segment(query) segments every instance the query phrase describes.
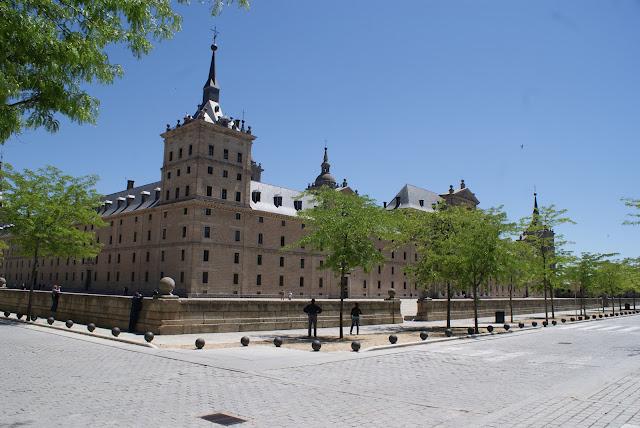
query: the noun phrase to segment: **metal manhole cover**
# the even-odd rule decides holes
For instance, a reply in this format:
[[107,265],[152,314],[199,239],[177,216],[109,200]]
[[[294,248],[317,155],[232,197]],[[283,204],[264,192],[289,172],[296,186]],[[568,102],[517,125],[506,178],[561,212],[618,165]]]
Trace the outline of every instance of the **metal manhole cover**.
[[246,420],[238,417],[222,413],[216,413],[214,414],[206,415],[201,417],[201,419],[224,426],[229,426],[239,424],[246,422]]

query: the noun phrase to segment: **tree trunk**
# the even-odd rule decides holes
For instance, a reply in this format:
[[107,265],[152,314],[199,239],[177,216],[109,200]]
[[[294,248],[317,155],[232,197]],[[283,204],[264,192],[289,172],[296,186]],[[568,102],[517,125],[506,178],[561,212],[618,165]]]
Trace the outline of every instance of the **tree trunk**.
[[32,279],[30,287],[28,296],[27,315],[27,321],[31,321],[32,302],[32,298],[36,282],[37,282],[37,272],[38,272],[37,268],[38,262],[37,264],[39,248],[37,244],[34,253],[33,265],[32,272]]
[[513,315],[512,292],[513,294],[513,278],[511,275],[511,280],[509,286],[509,297],[510,317],[511,323],[513,323],[514,322]]
[[474,306],[474,322],[475,334],[479,334],[478,321],[478,302],[477,291],[478,285],[474,284],[473,288]]
[[340,305],[339,324],[340,330],[339,335],[340,339],[343,339],[343,318],[344,296],[344,291],[346,279],[344,265],[341,268],[340,291]]
[[552,319],[555,319],[554,297],[553,287],[551,283],[549,283],[549,290],[551,307]]
[[545,255],[544,250],[544,248],[542,252],[543,260],[543,283],[544,293],[545,315],[545,319],[548,323],[548,295],[547,290],[546,269],[546,259]]
[[580,301],[581,311],[586,318],[586,310],[584,302],[584,289],[582,284],[581,283],[580,289],[581,297]]
[[605,295],[604,297],[603,295],[602,299],[603,315],[605,312]]
[[621,297],[619,294],[618,298],[619,306],[619,311],[622,312],[622,304]]
[[612,296],[611,299],[612,311],[612,315],[615,314],[615,297]]
[[447,281],[447,313],[446,328],[450,328],[451,326],[451,288],[450,281]]
[[635,312],[636,309],[636,293],[634,289],[633,294],[633,306]]

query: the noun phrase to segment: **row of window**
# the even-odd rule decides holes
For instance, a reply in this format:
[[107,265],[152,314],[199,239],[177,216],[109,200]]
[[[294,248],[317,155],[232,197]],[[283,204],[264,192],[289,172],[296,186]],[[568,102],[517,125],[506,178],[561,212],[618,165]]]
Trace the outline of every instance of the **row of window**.
[[[208,165],[207,170],[208,175],[212,175],[214,171],[213,166],[209,166]],[[227,179],[229,175],[228,170],[222,170],[222,177]],[[236,178],[237,182],[242,180],[242,176],[241,172],[236,174]],[[181,177],[181,169],[179,168],[178,167],[175,171],[177,177]],[[168,171],[167,174],[167,180],[171,179],[172,175],[172,171]],[[187,166],[186,169],[186,174],[190,174],[191,170],[191,166]]]
[[[239,164],[243,162],[243,152],[236,152],[236,160]],[[208,145],[208,156],[214,156],[214,145]],[[223,149],[223,160],[229,160],[229,149]],[[183,148],[178,148],[177,155],[177,159],[182,159],[183,155]],[[187,151],[189,157],[193,154],[193,146],[189,145]],[[173,161],[174,155],[174,151],[169,151],[169,161]]]
[[[251,198],[254,203],[261,202],[261,192],[257,190],[253,190],[251,194]],[[275,195],[273,198],[273,204],[277,207],[283,206],[283,198],[279,195]],[[296,211],[302,210],[302,200],[294,200],[294,207]]]

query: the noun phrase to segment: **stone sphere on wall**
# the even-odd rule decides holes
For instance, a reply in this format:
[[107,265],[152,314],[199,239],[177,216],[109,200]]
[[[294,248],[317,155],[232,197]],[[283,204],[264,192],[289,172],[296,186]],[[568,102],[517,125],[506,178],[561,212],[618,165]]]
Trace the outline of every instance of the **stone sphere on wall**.
[[175,288],[175,280],[170,277],[163,277],[159,282],[159,292],[161,296],[173,295],[172,294],[172,293]]

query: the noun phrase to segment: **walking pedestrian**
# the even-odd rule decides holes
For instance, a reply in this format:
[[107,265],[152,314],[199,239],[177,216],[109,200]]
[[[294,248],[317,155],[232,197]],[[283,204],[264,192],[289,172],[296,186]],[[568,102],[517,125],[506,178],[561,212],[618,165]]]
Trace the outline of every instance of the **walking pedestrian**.
[[311,330],[313,325],[314,337],[317,337],[317,320],[318,314],[322,313],[322,308],[315,303],[315,299],[311,299],[310,303],[304,307],[303,311],[308,315],[308,337],[311,337]]
[[351,310],[351,323],[350,334],[352,334],[354,326],[356,327],[356,334],[359,335],[360,317],[362,313],[358,303],[355,303],[354,307]]
[[143,302],[144,297],[140,291],[136,291],[133,296],[131,305],[129,325],[128,331],[135,334],[135,328],[139,318],[140,313],[142,308]]
[[54,318],[57,311],[59,300],[59,299],[61,292],[61,288],[58,284],[54,284],[51,293],[52,301],[51,310],[51,314]]
[[293,293],[290,291],[288,293],[288,300],[292,300]]

